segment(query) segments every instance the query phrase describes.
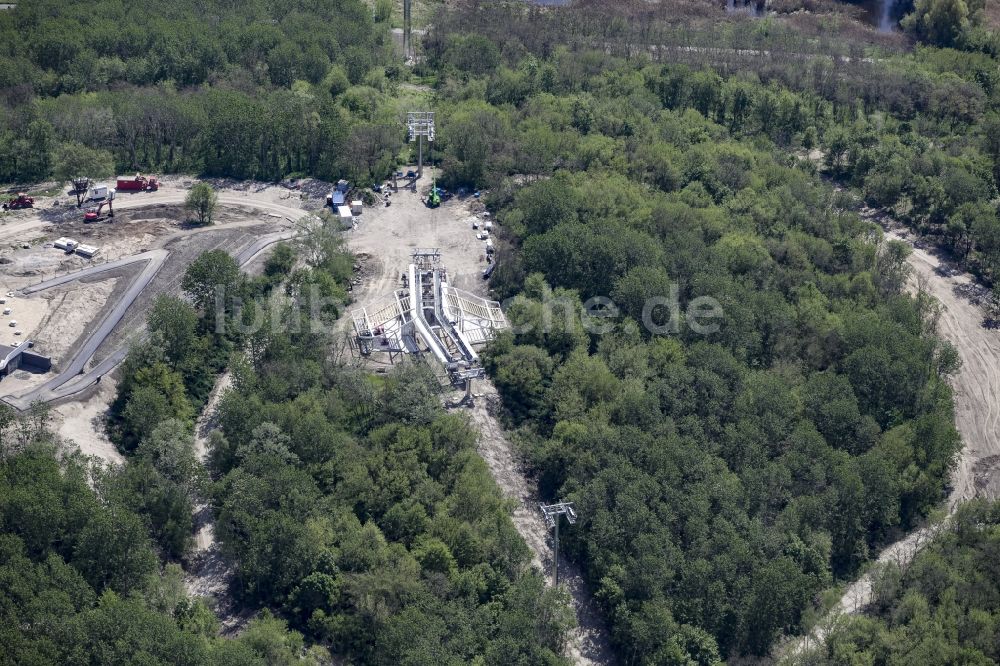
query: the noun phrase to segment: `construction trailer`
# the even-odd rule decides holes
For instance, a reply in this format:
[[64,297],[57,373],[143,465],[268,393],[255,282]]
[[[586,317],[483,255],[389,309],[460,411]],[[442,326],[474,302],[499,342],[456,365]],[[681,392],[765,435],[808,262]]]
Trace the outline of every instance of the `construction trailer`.
[[73,239],[67,237],[63,237],[58,239],[53,243],[54,247],[65,251],[69,253],[73,252],[77,247],[79,243]]
[[347,198],[350,188],[350,183],[345,180],[339,180],[336,184],[334,188],[327,197],[327,205],[336,211],[338,207],[348,205]]
[[99,248],[95,246],[80,244],[75,249],[76,254],[84,258],[92,258],[99,252]]
[[327,196],[327,204],[334,210],[342,206],[346,205],[346,194],[335,190]]
[[354,341],[362,357],[377,353],[387,353],[391,362],[401,354],[423,355],[426,351],[446,370],[453,384],[466,386],[467,396],[471,391],[471,380],[484,375],[476,348],[489,341],[500,331],[508,328],[509,324],[498,303],[451,286],[438,249],[414,249],[412,260],[404,277],[404,287],[371,305],[353,310]]
[[347,229],[352,228],[354,224],[354,217],[349,207],[345,205],[341,205],[335,209],[337,218],[340,223],[342,228]]
[[89,190],[85,201],[92,201],[97,202],[105,200],[112,196],[113,196],[114,189],[106,184],[99,184],[94,186]]

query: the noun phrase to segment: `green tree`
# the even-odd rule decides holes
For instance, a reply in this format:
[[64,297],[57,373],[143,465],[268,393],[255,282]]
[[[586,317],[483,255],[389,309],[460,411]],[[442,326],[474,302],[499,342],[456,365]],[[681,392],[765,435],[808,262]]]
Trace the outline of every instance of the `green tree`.
[[[58,181],[74,183],[74,189],[79,207],[86,192],[86,184],[93,179],[100,179],[113,175],[114,169],[114,162],[112,154],[108,151],[99,149],[94,149],[77,142],[61,142],[56,147],[52,156],[53,170],[53,175]],[[84,188],[75,188],[76,183],[84,183]]]
[[218,298],[227,308],[231,307],[232,299],[242,295],[242,275],[238,266],[233,258],[223,250],[213,250],[204,253],[191,263],[185,271],[181,284],[182,289],[192,298],[196,307],[207,315],[214,315],[214,308],[219,305]]
[[209,184],[202,182],[197,182],[191,189],[185,200],[185,207],[197,215],[199,225],[203,226],[212,224],[212,220],[213,214],[217,205],[218,197],[214,190]]
[[912,13],[903,19],[902,25],[922,40],[938,46],[949,47],[957,46],[978,16],[978,11],[982,9],[982,0],[917,0]]
[[156,299],[148,316],[148,327],[151,333],[156,335],[165,352],[166,358],[175,370],[192,351],[192,347],[197,335],[198,315],[190,304],[176,297],[161,293]]

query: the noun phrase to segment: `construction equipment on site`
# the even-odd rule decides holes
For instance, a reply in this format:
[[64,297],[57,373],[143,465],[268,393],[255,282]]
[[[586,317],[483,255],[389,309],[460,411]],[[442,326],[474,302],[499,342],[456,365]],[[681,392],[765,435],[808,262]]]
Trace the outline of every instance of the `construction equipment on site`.
[[441,190],[435,186],[433,186],[429,195],[427,199],[426,204],[429,208],[437,208],[441,203]]
[[421,355],[423,347],[436,359],[448,374],[453,385],[466,387],[467,394],[466,405],[471,399],[471,382],[485,373],[474,346],[485,344],[509,325],[498,303],[455,288],[449,283],[447,270],[441,265],[441,255],[439,249],[417,249],[413,251],[409,270],[402,275],[403,288],[366,307],[354,310],[354,344],[362,356],[366,357],[376,352],[388,353],[390,362],[403,353]]
[[[106,198],[99,202],[97,206],[89,208],[86,212],[84,218],[84,222],[88,223],[97,221],[101,219],[114,217],[113,202],[115,195],[115,190],[110,190]],[[107,212],[103,212],[106,206]]]
[[133,177],[117,178],[116,190],[123,191],[154,192],[158,190],[159,184],[157,178],[143,176],[138,173]]
[[16,196],[2,203],[3,210],[14,210],[28,208],[32,208],[34,204],[34,199],[23,192],[19,192]]

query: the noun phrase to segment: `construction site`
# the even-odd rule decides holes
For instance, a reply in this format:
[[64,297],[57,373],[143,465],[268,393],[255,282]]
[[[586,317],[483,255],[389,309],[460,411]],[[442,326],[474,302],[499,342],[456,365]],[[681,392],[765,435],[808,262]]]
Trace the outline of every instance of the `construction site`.
[[[231,254],[245,271],[258,271],[273,244],[296,237],[302,219],[322,209],[331,197],[320,182],[306,187],[256,183],[221,184],[214,224],[204,227],[191,226],[183,201],[195,181],[181,178],[143,179],[139,187],[94,186],[81,206],[70,193],[63,197],[32,197],[31,202],[5,213],[0,225],[0,292],[3,301],[0,342],[13,355],[5,367],[0,399],[21,411],[37,400],[54,404],[58,417],[62,404],[87,400],[126,355],[130,344],[141,337],[148,307],[159,293],[178,294],[185,267],[202,253],[220,248]],[[459,385],[481,375],[476,348],[507,324],[497,303],[485,299],[482,275],[491,251],[472,228],[481,226],[484,207],[474,196],[431,208],[426,204],[436,189],[420,163],[412,170],[399,172],[405,185],[376,198],[379,204],[362,210],[360,201],[353,202],[345,230],[349,246],[366,265],[366,279],[353,287],[356,305],[352,346],[363,358],[396,362],[403,353],[427,354]],[[85,441],[102,438],[96,428],[89,433],[65,433]],[[411,293],[393,279],[401,277],[423,286]],[[428,253],[413,252],[428,240],[439,247]],[[48,361],[15,363],[25,353]]]
[[[433,113],[419,112],[407,118],[416,161],[364,194],[371,205],[361,205],[360,192],[343,181],[332,185],[315,181],[294,183],[211,182],[219,198],[212,225],[194,226],[184,202],[196,179],[180,177],[118,179],[117,187],[87,183],[86,195],[69,190],[61,196],[17,196],[0,219],[0,332],[0,400],[20,411],[39,401],[52,405],[52,430],[83,453],[113,464],[124,460],[105,432],[106,413],[115,396],[115,371],[135,342],[144,338],[146,316],[159,294],[181,295],[180,283],[187,266],[205,251],[221,249],[233,256],[244,272],[259,273],[273,245],[304,233],[319,210],[330,209],[326,224],[337,224],[356,261],[349,308],[336,326],[358,363],[377,373],[408,360],[429,363],[445,387],[449,405],[464,408],[481,433],[480,451],[505,494],[519,502],[512,518],[531,546],[534,564],[543,569],[556,564],[548,537],[553,521],[544,522],[533,487],[526,480],[512,448],[494,414],[498,398],[478,358],[483,346],[509,324],[498,302],[487,297],[488,279],[495,264],[493,222],[477,191],[456,195],[439,188],[428,165],[434,134]],[[229,570],[217,550],[210,517],[196,528],[195,550],[185,583],[191,592],[212,598],[219,609],[226,604]],[[578,656],[607,648],[588,629],[597,621],[578,572],[565,561],[563,579],[580,602],[578,617],[582,626],[569,650]],[[222,375],[196,427],[197,454],[205,457],[213,412],[230,379]]]

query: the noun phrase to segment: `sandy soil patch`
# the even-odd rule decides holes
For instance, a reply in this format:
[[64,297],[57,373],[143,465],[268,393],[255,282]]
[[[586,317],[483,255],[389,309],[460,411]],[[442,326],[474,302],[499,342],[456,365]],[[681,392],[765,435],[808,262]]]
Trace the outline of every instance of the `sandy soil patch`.
[[[535,485],[527,479],[521,461],[496,417],[501,401],[492,382],[477,379],[474,387],[476,391],[475,407],[470,412],[472,421],[480,432],[478,450],[505,496],[517,502],[511,519],[532,552],[532,565],[543,570],[548,584],[552,583],[550,574],[553,560],[552,539],[538,508],[539,501]],[[615,663],[604,620],[591,597],[579,568],[561,555],[559,561],[560,584],[565,586],[571,595],[578,627],[571,633],[567,647],[567,654],[575,664],[583,665]]]
[[78,283],[44,292],[29,300],[49,303],[47,316],[35,336],[36,348],[39,353],[49,355],[56,364],[63,360],[67,353],[83,333],[96,315],[103,309],[119,278],[110,278],[98,282]]
[[53,430],[59,435],[78,447],[84,455],[94,456],[110,463],[121,464],[125,461],[106,435],[104,427],[108,406],[114,398],[116,389],[116,381],[108,375],[95,394],[83,401],[76,401],[57,406],[52,410]]
[[[48,310],[48,303],[43,300],[1,296],[6,302],[0,305],[0,344],[19,344],[26,339],[30,339],[38,330]],[[17,331],[21,331],[21,335],[15,335]],[[4,314],[9,310],[10,314]],[[12,322],[17,325],[11,326]]]
[[355,230],[348,232],[347,239],[350,250],[370,255],[372,277],[353,292],[354,298],[361,304],[377,299],[400,287],[400,276],[409,265],[412,252],[417,248],[437,248],[441,250],[443,264],[448,270],[450,283],[458,288],[485,295],[486,285],[480,276],[486,265],[485,242],[477,239],[471,223],[485,209],[480,201],[471,197],[462,200],[453,199],[434,209],[427,208],[422,201],[423,194],[432,185],[429,168],[418,185],[418,193],[403,189],[391,195],[391,207],[366,206]]

